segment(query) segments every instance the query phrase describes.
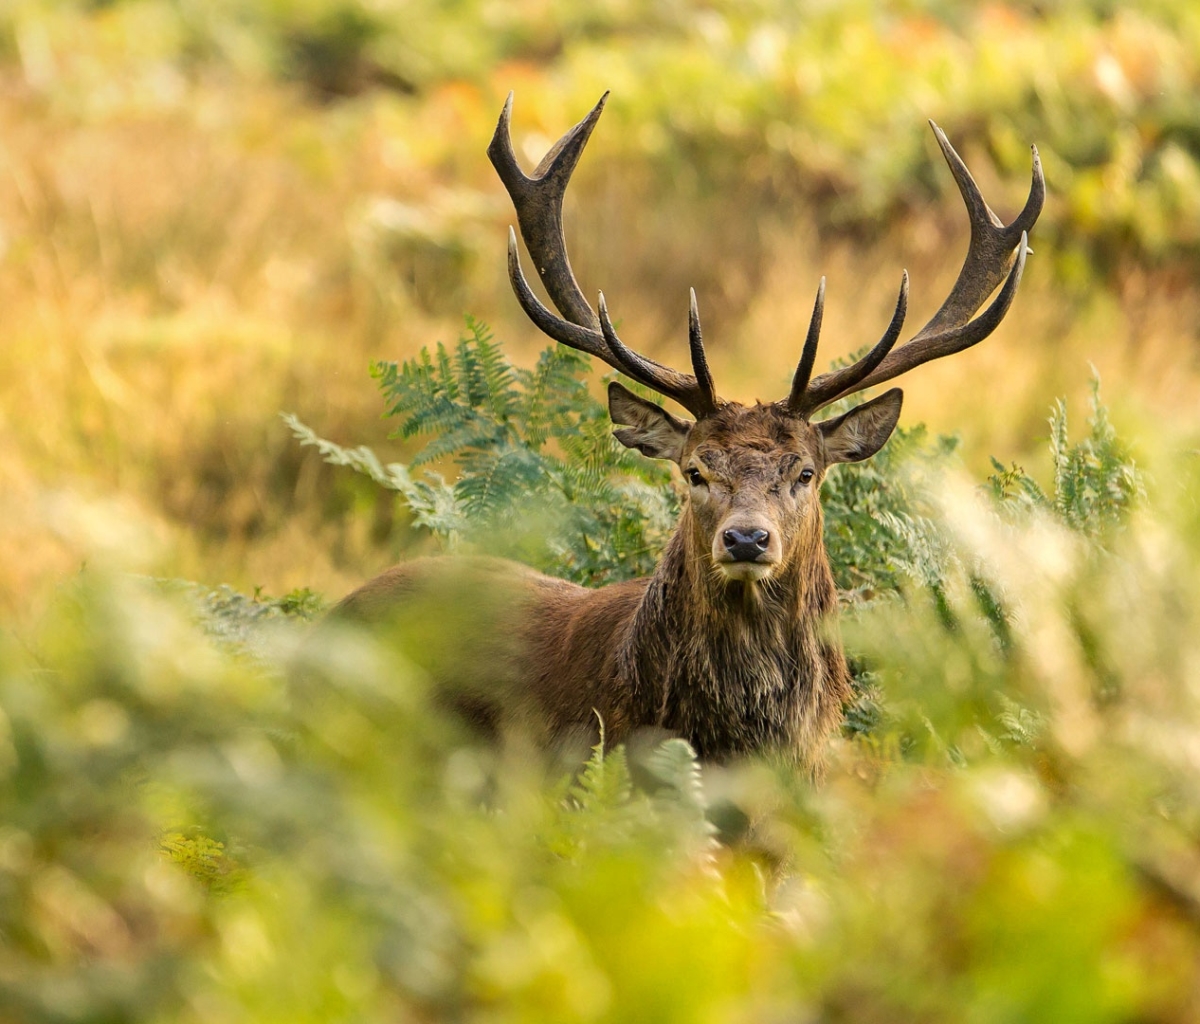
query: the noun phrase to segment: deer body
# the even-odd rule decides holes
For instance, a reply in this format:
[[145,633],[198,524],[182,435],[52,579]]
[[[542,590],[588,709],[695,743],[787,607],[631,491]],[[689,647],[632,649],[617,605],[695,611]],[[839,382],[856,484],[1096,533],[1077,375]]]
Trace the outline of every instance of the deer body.
[[[514,235],[510,230],[509,269],[514,292],[529,318],[552,339],[593,355],[689,410],[696,420],[685,420],[614,382],[609,385],[609,411],[622,445],[677,464],[689,486],[678,526],[653,577],[591,590],[497,559],[421,559],[389,570],[343,600],[338,615],[396,624],[419,619],[413,609],[424,600],[456,608],[471,629],[424,648],[452,703],[469,717],[492,728],[517,721],[558,742],[594,729],[597,714],[615,743],[639,728],[658,727],[683,735],[708,760],[771,749],[819,771],[824,740],[836,725],[850,690],[844,655],[832,631],[838,597],[823,544],[819,486],[831,464],[868,459],[887,441],[900,415],[902,395],[896,388],[831,420],[811,421],[818,409],[928,361],[972,346],[996,329],[1016,294],[1027,254],[1026,235],[1040,212],[1045,190],[1036,153],[1030,198],[1012,225],[1004,226],[986,204],[961,160],[935,125],[935,133],[965,200],[973,230],[967,258],[948,299],[920,332],[894,351],[907,309],[907,273],[888,330],[868,354],[850,366],[812,378],[825,301],[823,280],[788,398],[747,407],[718,398],[707,366],[694,292],[688,322],[693,375],[670,369],[628,349],[612,328],[602,293],[594,312],[571,272],[562,230],[562,201],[569,178],[603,107],[604,99],[551,150],[531,178],[520,171],[509,139],[510,95],[488,152],[517,209],[522,234],[560,317],[541,304],[522,275]],[[982,315],[974,315],[998,286],[999,293]]]
[[[668,547],[655,575],[595,590],[533,572],[511,561],[462,559],[462,589],[486,585],[505,592],[505,601],[491,601],[470,635],[459,639],[457,655],[450,663],[435,654],[428,665],[457,709],[490,731],[510,724],[542,733],[545,741],[559,746],[593,734],[600,716],[609,742],[620,743],[639,728],[660,728],[687,737],[700,755],[713,761],[764,749],[780,751],[816,769],[820,741],[838,721],[850,688],[842,650],[826,633],[836,606],[836,591],[826,562],[817,574],[795,567],[768,591],[753,583],[723,585],[699,572],[681,532]],[[396,566],[344,600],[336,615],[377,624],[404,612],[407,597],[437,588],[433,578],[445,572],[445,558],[424,558]]]
[[[677,526],[653,577],[590,590],[503,560],[424,558],[394,567],[345,599],[337,614],[376,622],[413,618],[413,603],[424,600],[453,613],[468,628],[456,630],[445,650],[428,649],[429,630],[419,624],[412,644],[458,710],[489,730],[514,725],[540,732],[555,746],[593,735],[599,717],[612,743],[641,728],[662,728],[688,738],[701,756],[713,760],[771,749],[819,771],[821,742],[839,719],[850,688],[844,657],[831,631],[838,597],[824,548],[818,487],[829,463],[862,457],[885,441],[899,415],[899,393],[889,392],[828,432],[797,419],[774,403],[747,408],[731,403],[693,427],[613,383],[609,407],[631,445],[686,466],[691,486]],[[757,532],[766,540],[750,545],[753,557],[735,558],[725,537]]]

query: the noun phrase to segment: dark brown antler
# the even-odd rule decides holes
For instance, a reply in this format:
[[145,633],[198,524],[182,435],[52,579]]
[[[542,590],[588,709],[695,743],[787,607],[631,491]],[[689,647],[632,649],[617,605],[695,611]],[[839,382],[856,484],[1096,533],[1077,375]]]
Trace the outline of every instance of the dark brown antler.
[[[888,329],[878,343],[863,357],[852,365],[827,374],[825,378],[835,379],[842,393],[851,393],[881,363],[891,350],[899,336],[906,316],[909,284],[908,273],[904,270],[896,307]],[[813,404],[817,396],[809,382],[816,355],[823,314],[825,279],[822,278],[805,344],[786,405],[789,411],[806,419],[823,403]]]
[[[891,326],[879,344],[865,357],[852,366],[821,375],[808,383],[815,352],[815,333],[819,333],[823,285],[787,405],[788,409],[806,417],[831,402],[892,379],[923,363],[964,350],[991,335],[1007,313],[1019,286],[1028,249],[1027,237],[1041,211],[1045,196],[1045,183],[1036,146],[1032,147],[1032,182],[1025,206],[1011,224],[1005,226],[988,206],[966,166],[939,127],[929,122],[960,191],[970,217],[971,235],[967,256],[949,296],[931,319],[914,337],[896,350],[890,351],[902,324],[907,292],[907,273]],[[975,313],[1002,281],[1004,287],[984,312],[973,320]]]
[[601,294],[598,315],[586,301],[570,266],[562,223],[562,203],[569,180],[608,97],[607,91],[588,115],[561,138],[544,157],[530,177],[521,170],[512,147],[510,129],[512,94],[508,96],[487,153],[513,202],[521,232],[540,277],[561,316],[554,314],[534,294],[521,270],[515,234],[510,228],[508,262],[510,281],[521,307],[539,329],[559,342],[592,355],[653,390],[680,403],[699,419],[716,411],[722,403],[717,397],[704,353],[694,291],[690,297],[690,345],[694,375],[682,373],[636,353],[623,344],[614,331]]

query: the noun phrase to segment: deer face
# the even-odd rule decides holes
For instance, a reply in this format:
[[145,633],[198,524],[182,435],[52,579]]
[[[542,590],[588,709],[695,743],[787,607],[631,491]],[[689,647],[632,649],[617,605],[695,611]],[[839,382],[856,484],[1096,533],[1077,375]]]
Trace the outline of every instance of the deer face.
[[614,433],[622,443],[650,457],[669,459],[679,464],[688,485],[687,518],[696,550],[710,560],[713,569],[729,580],[763,580],[795,560],[810,544],[819,520],[818,489],[829,464],[863,460],[873,455],[887,440],[895,426],[901,407],[901,392],[895,389],[833,420],[814,424],[788,411],[784,404],[761,404],[750,407],[729,403],[712,415],[690,424],[614,383],[609,386],[610,413],[614,423],[626,425]]

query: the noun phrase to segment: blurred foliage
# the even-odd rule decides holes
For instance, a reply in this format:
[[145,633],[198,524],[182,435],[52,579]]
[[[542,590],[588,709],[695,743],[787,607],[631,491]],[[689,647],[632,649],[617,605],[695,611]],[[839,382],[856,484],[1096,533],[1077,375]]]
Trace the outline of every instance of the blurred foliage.
[[[845,467],[824,487],[822,498],[828,514],[826,536],[840,578],[854,579],[856,586],[842,595],[850,600],[893,596],[907,584],[919,587],[946,628],[961,629],[963,619],[951,592],[957,586],[973,605],[973,617],[987,627],[998,650],[1007,656],[1015,655],[1013,625],[1017,610],[1002,579],[984,559],[964,556],[964,548],[937,502],[945,487],[945,459],[955,449],[953,438],[943,438],[913,459],[912,441],[924,435],[920,426],[890,442],[880,454],[862,466]],[[994,473],[981,489],[989,499],[988,516],[1027,529],[1043,515],[1100,546],[1111,541],[1147,497],[1144,479],[1128,443],[1118,436],[1101,401],[1099,376],[1092,374],[1088,433],[1077,442],[1070,439],[1066,403],[1056,399],[1049,418],[1052,482],[1046,488],[1016,462],[1007,469],[993,456]],[[994,743],[1032,743],[1040,727],[1041,716],[1000,691],[976,709],[980,731]],[[873,662],[860,656],[851,660],[855,691],[844,728],[849,735],[870,736],[891,713]],[[930,723],[922,712],[898,735],[906,752],[930,739]]]
[[1062,399],[1056,401],[1049,423],[1054,490],[1048,495],[1023,468],[1014,464],[1009,470],[993,458],[993,467],[998,471],[989,480],[994,496],[1001,501],[1052,512],[1071,528],[1095,535],[1122,524],[1138,500],[1145,497],[1144,483],[1125,444],[1119,440],[1100,399],[1100,379],[1094,375],[1092,380],[1090,430],[1084,441],[1071,445],[1068,436],[1067,410]]
[[[1189,745],[1200,720],[1193,678],[1199,632],[1200,524],[1188,494],[1200,485],[1194,460],[1180,462],[1181,488],[1118,509],[1116,491],[1096,489],[1097,514],[1122,523],[1099,540],[1041,504],[997,501],[990,488],[927,482],[918,493],[955,559],[943,566],[940,606],[928,588],[902,580],[899,598],[858,602],[845,628],[885,708],[869,722],[860,705],[820,790],[769,761],[703,769],[680,739],[596,749],[581,770],[564,777],[519,742],[481,748],[435,710],[419,672],[363,634],[305,627],[313,596],[246,597],[85,570],[30,636],[0,635],[0,935],[0,1001],[7,1019],[26,1021],[459,1020],[469,1021],[968,1020],[1191,1021],[1200,1009],[1200,780]],[[1001,645],[971,586],[972,574],[1005,596],[1011,635]],[[1091,433],[1062,452],[1121,447],[1095,408]],[[418,402],[461,376],[432,363]],[[381,374],[394,398],[406,368]],[[492,409],[477,390],[463,409]],[[445,629],[471,629],[446,610]],[[881,481],[904,475],[898,458]]]
[[[924,548],[914,524],[924,521],[928,504],[924,499],[927,472],[942,470],[958,445],[954,437],[940,437],[931,441],[923,424],[909,428],[899,427],[882,451],[866,462],[835,467],[829,474],[821,489],[821,501],[825,516],[825,540],[838,588],[847,599],[869,599],[881,593],[898,590],[907,577],[921,574],[913,561]],[[930,559],[925,554],[922,566]]]
[[179,580],[157,580],[157,584],[167,594],[179,596],[191,604],[196,620],[207,634],[220,643],[249,651],[262,634],[264,626],[290,618],[312,621],[325,609],[325,602],[321,596],[306,588],[296,590],[280,598],[272,598],[257,592],[251,596],[243,595],[225,584],[215,588]]
[[[1200,18],[1189,0],[1159,0],[1134,7],[1105,0],[974,5],[932,0],[797,5],[783,0],[694,4],[641,0],[580,6],[558,0],[503,4],[480,0],[448,4],[417,0],[293,0],[249,4],[236,0],[20,1],[0,15],[0,43],[34,78],[55,76],[59,62],[76,63],[120,52],[132,75],[235,73],[302,82],[319,99],[354,96],[374,88],[425,96],[449,82],[481,86],[527,78],[536,65],[551,68],[561,86],[553,98],[522,97],[536,107],[581,109],[605,88],[614,89],[612,118],[639,131],[614,134],[607,146],[653,154],[660,174],[673,178],[685,165],[711,184],[748,175],[776,190],[799,190],[822,200],[819,214],[832,225],[873,227],[931,188],[946,188],[921,137],[923,118],[932,116],[1010,175],[1027,168],[1027,140],[1036,138],[1058,196],[1041,227],[1075,272],[1091,261],[1200,255],[1200,116],[1192,99],[1200,81]],[[68,54],[65,48],[84,38],[91,52]]]

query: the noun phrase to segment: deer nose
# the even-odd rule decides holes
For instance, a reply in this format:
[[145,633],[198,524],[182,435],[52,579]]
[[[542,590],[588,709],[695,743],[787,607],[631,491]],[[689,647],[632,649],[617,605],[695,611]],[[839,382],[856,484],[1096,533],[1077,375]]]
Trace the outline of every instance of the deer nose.
[[767,550],[770,540],[770,535],[768,531],[762,529],[744,530],[736,528],[731,528],[724,531],[723,536],[723,541],[727,551],[732,557],[735,562],[752,562],[757,560],[759,556]]

